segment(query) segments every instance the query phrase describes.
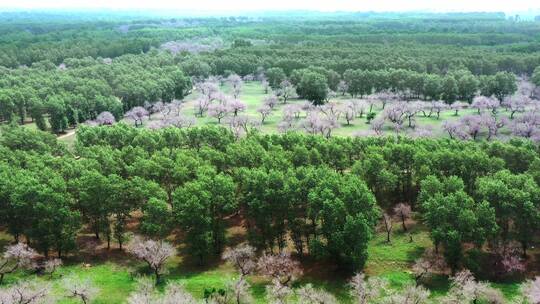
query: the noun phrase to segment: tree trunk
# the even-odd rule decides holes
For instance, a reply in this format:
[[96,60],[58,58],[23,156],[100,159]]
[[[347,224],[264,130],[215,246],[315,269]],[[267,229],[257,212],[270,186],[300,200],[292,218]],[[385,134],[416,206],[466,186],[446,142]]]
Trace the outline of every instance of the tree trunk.
[[404,231],[405,231],[406,233],[407,229],[405,222],[405,215],[404,217],[403,213],[401,213],[402,225]]

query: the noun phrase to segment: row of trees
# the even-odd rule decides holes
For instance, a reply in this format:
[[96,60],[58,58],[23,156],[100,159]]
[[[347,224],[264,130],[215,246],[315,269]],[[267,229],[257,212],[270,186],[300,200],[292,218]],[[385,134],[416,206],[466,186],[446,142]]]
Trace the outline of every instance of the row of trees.
[[[6,70],[0,78],[0,116],[3,121],[15,120],[22,124],[29,118],[35,121],[38,128],[45,130],[49,127],[54,134],[62,132],[69,126],[75,126],[84,121],[96,119],[98,114],[104,111],[112,113],[116,119],[121,118],[124,112],[136,106],[143,106],[147,103],[160,101],[167,102],[182,98],[191,91],[191,82],[175,64],[170,56],[158,57],[128,55],[111,61],[87,58],[79,60],[70,60],[61,68],[51,65],[25,69]],[[160,61],[167,58],[168,62]]]
[[345,269],[362,269],[367,257],[367,244],[382,213],[405,201],[425,219],[434,241],[443,251],[449,265],[457,270],[464,262],[471,242],[481,251],[489,244],[489,254],[518,242],[524,257],[534,240],[540,221],[538,190],[540,161],[535,146],[525,141],[482,143],[396,138],[324,138],[290,133],[279,135],[252,135],[238,141],[227,129],[214,128],[190,129],[165,128],[155,131],[131,128],[120,124],[113,126],[79,128],[76,158],[44,134],[20,128],[5,130],[2,136],[1,220],[15,239],[23,237],[45,256],[54,250],[61,256],[75,248],[77,234],[83,224],[108,245],[114,240],[121,248],[128,238],[127,224],[136,210],[142,211],[140,233],[155,238],[163,238],[177,228],[183,231],[189,252],[201,263],[222,250],[226,241],[225,230],[230,215],[244,218],[250,244],[266,251],[283,251],[291,243],[296,252],[324,259],[330,258]]

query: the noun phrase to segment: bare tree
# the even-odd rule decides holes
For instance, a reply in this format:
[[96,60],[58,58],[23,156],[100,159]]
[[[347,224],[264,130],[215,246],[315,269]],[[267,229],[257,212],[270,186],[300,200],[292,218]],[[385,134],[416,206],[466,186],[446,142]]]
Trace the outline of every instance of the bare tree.
[[175,254],[175,248],[167,242],[161,240],[157,241],[153,240],[145,240],[138,236],[136,236],[130,243],[128,246],[128,252],[130,253],[138,259],[146,262],[150,269],[154,272],[156,284],[158,284],[162,275],[165,270],[165,264],[168,259]]
[[222,256],[223,259],[230,263],[235,267],[242,277],[244,277],[250,274],[255,270],[257,266],[255,256],[255,250],[252,246],[246,245],[241,245],[231,249],[229,248],[225,250]]
[[528,105],[530,105],[532,101],[528,96],[518,95],[514,95],[516,96],[511,96],[504,99],[501,105],[507,109],[507,111],[510,111],[510,119],[514,119],[514,117],[515,113],[520,112],[520,113],[524,112]]
[[537,304],[540,303],[540,277],[537,277],[533,280],[529,280],[522,285],[522,292],[524,296],[529,302],[533,304]]
[[331,294],[321,289],[314,288],[311,284],[307,284],[298,290],[298,296],[301,304],[337,304],[338,302],[335,297]]
[[263,105],[257,109],[257,111],[261,116],[261,124],[264,124],[265,121],[268,116],[272,113],[272,109],[267,105]]
[[76,277],[73,276],[66,278],[62,281],[62,285],[64,289],[65,289],[67,293],[67,297],[75,299],[79,301],[84,304],[89,304],[95,298],[99,291],[90,280],[82,280]]
[[378,278],[370,278],[366,280],[364,273],[358,273],[350,280],[349,284],[351,288],[351,295],[354,299],[354,303],[359,304],[366,304],[378,299],[385,293],[389,286],[388,281]]
[[31,281],[21,281],[5,289],[0,289],[0,303],[5,304],[43,304],[56,303],[51,295],[51,285],[45,282]]
[[239,96],[241,92],[243,84],[243,81],[241,77],[236,74],[230,74],[227,78],[227,82],[231,85],[232,89],[232,93],[235,99],[237,99]]
[[509,123],[509,122],[508,118],[504,116],[499,118],[495,116],[491,115],[482,115],[481,118],[481,124],[482,124],[486,127],[488,131],[488,135],[487,140],[489,140],[498,135],[498,131],[502,128]]
[[407,116],[407,104],[403,102],[399,102],[394,104],[393,104],[385,109],[383,113],[383,117],[389,121],[394,124],[394,128],[397,130],[400,130]]
[[458,116],[460,110],[461,110],[468,107],[469,105],[469,104],[464,102],[456,101],[450,105],[450,107],[454,112],[455,110],[454,116]]
[[492,112],[492,114],[496,114],[496,112],[499,106],[500,106],[500,101],[495,98],[488,97],[484,96],[478,96],[473,99],[472,105],[471,103],[471,108],[477,109],[479,115],[480,114],[484,111],[488,110]]
[[393,226],[392,218],[387,212],[383,213],[382,219],[383,227],[386,233],[387,237],[387,243],[391,243],[391,238],[390,238]]
[[400,219],[402,223],[402,227],[404,231],[407,231],[406,220],[410,218],[411,216],[411,206],[408,204],[404,203],[400,203],[395,206],[393,210],[395,215]]
[[371,128],[376,134],[377,135],[381,135],[383,131],[383,129],[385,122],[384,118],[380,117],[379,118],[373,119],[371,122]]
[[156,290],[152,281],[142,277],[138,282],[138,286],[136,291],[132,292],[127,300],[128,304],[194,304],[199,303],[188,293],[187,293],[182,285],[177,283],[168,284],[163,295]]
[[270,87],[268,80],[265,78],[264,77],[261,81],[261,85],[263,86],[264,92],[266,94],[268,94],[269,90],[269,85]]
[[112,125],[116,122],[115,118],[110,112],[106,111],[102,112],[97,116],[96,121],[99,125]]
[[128,119],[133,121],[136,127],[142,125],[144,121],[149,115],[148,111],[144,108],[139,106],[133,108],[129,111],[125,113],[125,117]]
[[390,295],[384,299],[382,303],[389,304],[421,304],[428,303],[430,292],[422,286],[410,285],[407,286],[403,287],[400,291]]
[[232,99],[227,102],[227,106],[229,107],[229,112],[236,116],[241,112],[243,112],[245,111],[247,107],[245,103],[237,99]]
[[429,111],[428,117],[431,117],[433,113],[435,113],[438,120],[440,117],[440,113],[445,110],[449,108],[447,104],[441,101],[433,101],[428,105]]
[[291,120],[294,118],[298,119],[300,116],[302,110],[301,106],[300,106],[296,104],[289,104],[291,105],[286,105],[283,109],[283,119],[286,120]]
[[292,98],[296,98],[297,97],[295,88],[293,86],[290,81],[286,80],[285,80],[280,83],[279,91],[278,89],[277,94],[277,96],[281,97],[283,101],[284,105],[288,100]]
[[245,277],[255,271],[257,264],[255,260],[255,248],[248,245],[240,245],[233,249],[227,248],[223,254],[223,259],[232,264],[241,276],[237,279],[229,283],[229,290],[231,290],[235,298],[236,304],[248,303],[253,302],[249,293],[249,284]]
[[343,97],[348,92],[349,88],[348,84],[344,81],[342,80],[338,83],[337,90]]
[[209,105],[208,110],[208,116],[216,118],[218,120],[218,124],[222,122],[220,121],[227,116],[229,112],[229,108],[226,104],[220,103],[213,103]]
[[226,299],[221,299],[229,301],[224,303],[230,302],[228,299],[230,294],[232,294],[234,298],[233,301],[237,304],[244,304],[253,303],[253,299],[249,291],[250,285],[245,278],[241,277],[236,279],[229,282],[227,286],[227,290]]
[[33,260],[37,253],[31,248],[25,244],[21,243],[16,243],[18,244],[8,246],[0,259],[0,283],[1,285],[6,274],[10,274],[19,269],[31,269],[35,267]]
[[473,115],[467,115],[469,116],[465,116],[460,119],[460,124],[462,129],[464,133],[468,135],[468,138],[471,138],[472,140],[476,140],[481,131],[483,126],[484,126],[483,121],[481,116]]
[[469,270],[464,269],[451,278],[452,281],[451,288],[446,297],[442,298],[442,302],[446,304],[461,303],[479,303],[479,301],[485,301],[491,304],[501,304],[505,303],[504,297],[501,292],[493,288],[486,282],[477,282]]
[[206,81],[197,83],[196,83],[195,87],[199,92],[201,96],[201,97],[205,97],[205,99],[209,101],[213,98],[214,94],[218,92],[219,88],[215,81],[209,80]]
[[417,286],[429,278],[430,278],[433,273],[442,271],[446,268],[446,264],[444,258],[433,250],[427,249],[420,258],[416,260],[412,268],[415,280]]
[[57,258],[52,258],[54,259],[49,259],[44,262],[43,267],[44,273],[49,274],[50,278],[51,276],[51,279],[54,273],[63,263],[61,259]]
[[540,129],[539,131],[540,123],[540,114],[532,112],[528,112],[516,118],[512,121],[510,127],[513,135],[528,138],[534,138],[540,136]]
[[275,109],[274,108],[278,103],[278,99],[276,95],[270,95],[263,100],[263,104],[267,106],[271,109]]
[[458,121],[444,121],[442,125],[444,130],[448,133],[450,138],[453,139],[466,139],[468,138],[468,134],[464,132],[461,123]]
[[357,114],[354,104],[351,102],[350,102],[343,104],[339,109],[340,113],[344,118],[346,121],[347,125],[350,125],[351,121],[352,121],[356,118]]
[[202,117],[206,111],[207,111],[210,104],[211,104],[211,100],[207,97],[206,96],[202,96],[198,98],[195,105],[195,110],[198,116]]
[[267,287],[267,292],[269,296],[269,300],[273,303],[277,303],[281,304],[285,303],[286,299],[292,292],[291,285],[302,273],[302,271],[298,262],[292,259],[288,253],[280,253],[278,254],[265,254],[259,258],[257,265],[259,273],[272,279],[272,285]]

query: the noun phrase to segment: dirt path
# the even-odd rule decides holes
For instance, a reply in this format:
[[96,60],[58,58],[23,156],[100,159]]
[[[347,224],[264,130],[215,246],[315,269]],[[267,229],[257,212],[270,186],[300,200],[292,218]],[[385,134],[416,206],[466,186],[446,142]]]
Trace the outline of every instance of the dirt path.
[[76,129],[74,129],[69,131],[65,134],[61,135],[57,137],[58,140],[74,135],[76,133]]

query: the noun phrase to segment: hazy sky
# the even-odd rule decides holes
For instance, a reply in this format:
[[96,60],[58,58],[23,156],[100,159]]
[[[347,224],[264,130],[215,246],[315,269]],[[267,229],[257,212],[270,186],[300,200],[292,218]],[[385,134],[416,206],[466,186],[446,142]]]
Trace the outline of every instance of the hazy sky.
[[534,0],[514,0],[510,1],[496,0],[445,0],[441,1],[429,0],[309,0],[190,0],[154,0],[150,1],[124,0],[0,0],[0,7],[17,8],[103,8],[126,9],[141,9],[145,8],[156,9],[168,9],[214,11],[286,10],[297,9],[308,10],[331,11],[341,10],[346,11],[365,11],[369,10],[380,11],[427,10],[436,11],[521,11],[540,8],[540,1]]

